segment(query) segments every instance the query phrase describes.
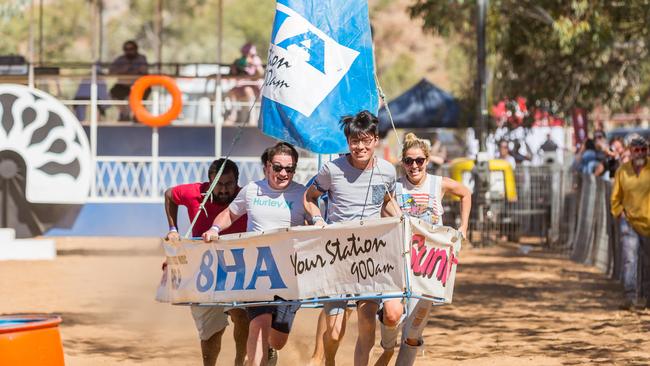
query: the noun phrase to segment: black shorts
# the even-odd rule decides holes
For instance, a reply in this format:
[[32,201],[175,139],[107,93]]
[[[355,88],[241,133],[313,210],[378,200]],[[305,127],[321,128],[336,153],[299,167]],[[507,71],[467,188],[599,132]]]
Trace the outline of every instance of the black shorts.
[[289,334],[297,311],[300,307],[299,303],[290,305],[259,306],[247,307],[248,318],[251,320],[260,315],[267,314],[272,314],[272,319],[271,328],[282,333]]

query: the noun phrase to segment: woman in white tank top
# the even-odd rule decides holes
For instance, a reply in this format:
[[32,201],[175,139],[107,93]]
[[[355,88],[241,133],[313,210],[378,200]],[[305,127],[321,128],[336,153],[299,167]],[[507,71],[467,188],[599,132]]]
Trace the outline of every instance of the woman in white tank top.
[[[441,226],[443,211],[442,200],[446,192],[461,197],[461,222],[458,230],[466,238],[471,206],[471,192],[464,185],[449,178],[427,174],[426,168],[430,154],[428,145],[425,140],[418,139],[414,134],[410,133],[406,135],[402,151],[402,166],[406,175],[399,178],[396,187],[396,199],[403,213],[410,216],[419,218],[436,226]],[[408,300],[409,315],[403,324],[402,341],[395,366],[410,366],[414,364],[418,349],[423,345],[422,333],[427,324],[428,318],[433,302],[419,299]],[[387,365],[394,351],[397,341],[397,336],[389,330],[382,328],[382,345],[385,351],[375,365]]]

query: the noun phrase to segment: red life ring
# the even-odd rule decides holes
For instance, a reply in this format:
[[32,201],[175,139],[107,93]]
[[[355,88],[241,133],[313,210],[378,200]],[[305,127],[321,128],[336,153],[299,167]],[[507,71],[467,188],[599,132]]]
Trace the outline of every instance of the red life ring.
[[[150,127],[161,127],[169,125],[173,120],[177,118],[181,111],[182,107],[182,100],[181,93],[173,79],[167,76],[161,75],[145,75],[136,80],[130,90],[129,103],[130,107],[138,121]],[[165,88],[170,94],[172,98],[172,104],[170,109],[161,115],[154,116],[143,106],[142,101],[145,91],[153,85],[159,85]]]

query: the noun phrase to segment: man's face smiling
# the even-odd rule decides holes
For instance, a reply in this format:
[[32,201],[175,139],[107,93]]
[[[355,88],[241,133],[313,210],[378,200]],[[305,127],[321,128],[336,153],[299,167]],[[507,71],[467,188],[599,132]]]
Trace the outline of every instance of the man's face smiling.
[[267,179],[271,188],[278,190],[282,190],[287,188],[291,182],[293,178],[295,170],[295,163],[293,160],[292,156],[283,154],[275,154],[267,164],[265,168]]
[[366,163],[370,161],[373,156],[378,140],[376,136],[368,134],[363,134],[356,136],[351,136],[348,140],[348,144],[349,146],[351,159],[355,162],[360,163]]

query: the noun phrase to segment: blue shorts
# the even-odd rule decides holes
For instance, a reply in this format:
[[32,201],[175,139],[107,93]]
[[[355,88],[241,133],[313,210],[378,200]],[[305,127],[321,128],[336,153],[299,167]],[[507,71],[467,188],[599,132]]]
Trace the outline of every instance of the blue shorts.
[[250,320],[251,320],[258,316],[265,314],[272,314],[272,319],[271,328],[282,333],[289,334],[297,311],[300,307],[299,303],[290,305],[257,306],[249,307],[246,309]]

